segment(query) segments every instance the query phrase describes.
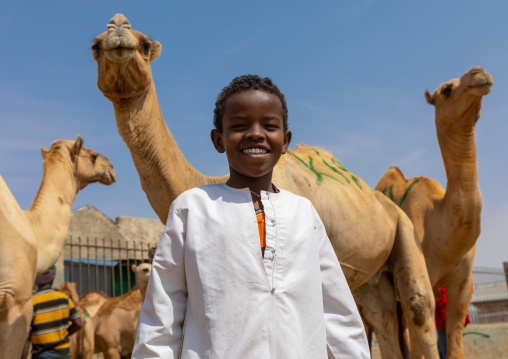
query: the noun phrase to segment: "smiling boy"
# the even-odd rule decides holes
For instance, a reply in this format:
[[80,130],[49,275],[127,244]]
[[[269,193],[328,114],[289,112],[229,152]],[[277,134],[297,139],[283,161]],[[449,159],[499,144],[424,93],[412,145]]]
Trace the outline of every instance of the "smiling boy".
[[274,167],[287,150],[291,140],[287,119],[287,106],[283,95],[270,79],[252,75],[236,77],[219,95],[214,112],[214,129],[211,133],[212,142],[219,153],[226,153],[231,176],[225,184],[208,185],[186,191],[172,203],[166,227],[153,260],[153,267],[140,319],[133,358],[289,358],[319,359],[324,358],[370,358],[363,325],[346,281],[322,223],[310,201],[276,187],[271,181]]

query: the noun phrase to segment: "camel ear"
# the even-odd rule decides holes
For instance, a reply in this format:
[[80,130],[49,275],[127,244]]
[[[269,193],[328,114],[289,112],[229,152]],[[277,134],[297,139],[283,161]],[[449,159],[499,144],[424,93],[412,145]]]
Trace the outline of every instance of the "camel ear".
[[434,99],[432,95],[427,91],[424,92],[424,93],[427,103],[430,103],[428,104],[434,105]]
[[71,155],[74,157],[76,157],[79,153],[81,149],[83,144],[83,140],[81,136],[77,134],[77,138],[75,143],[71,151]]
[[137,267],[134,263],[132,266],[131,264],[131,268],[134,273],[138,273],[138,265]]
[[211,139],[214,146],[218,153],[224,153],[225,151],[225,149],[223,145],[223,140],[222,136],[223,134],[215,129],[211,130]]
[[46,148],[42,147],[41,149],[41,153],[43,160],[45,160],[50,151],[48,148]]
[[101,35],[95,39],[94,40],[92,43],[91,47],[92,53],[94,60],[98,62],[100,58],[102,49],[101,48],[103,40],[103,35]]
[[150,57],[150,61],[152,61],[158,58],[160,54],[162,49],[162,45],[157,41],[153,41],[152,43]]

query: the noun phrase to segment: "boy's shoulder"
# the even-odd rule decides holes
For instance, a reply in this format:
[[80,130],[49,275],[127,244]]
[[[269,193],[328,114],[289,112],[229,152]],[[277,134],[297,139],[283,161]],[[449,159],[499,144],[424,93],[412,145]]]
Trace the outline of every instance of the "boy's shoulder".
[[[237,189],[230,187],[224,183],[218,184],[210,184],[190,189],[185,191],[176,198],[172,205],[179,207],[186,207],[191,204],[194,205],[198,202],[214,202],[220,199],[220,202],[229,202],[236,203],[251,202],[251,196],[248,188]],[[313,207],[311,200],[278,187],[278,193],[276,193],[274,198],[282,202],[289,207]]]
[[198,198],[205,198],[210,196],[210,194],[218,194],[223,193],[227,186],[223,183],[221,184],[210,184],[192,188],[187,190],[183,192],[176,198],[174,202],[178,202],[181,203],[190,200]]
[[311,201],[305,197],[283,189],[278,187],[279,193],[277,193],[281,196],[282,200],[287,201],[295,202],[299,204],[300,205],[313,206]]

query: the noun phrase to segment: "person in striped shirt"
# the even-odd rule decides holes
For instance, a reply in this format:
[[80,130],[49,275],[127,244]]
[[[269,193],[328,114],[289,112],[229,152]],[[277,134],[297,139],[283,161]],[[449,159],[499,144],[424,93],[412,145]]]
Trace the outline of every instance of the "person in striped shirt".
[[26,358],[28,353],[29,341],[32,341],[32,359],[59,358],[70,358],[70,345],[69,336],[79,330],[82,326],[81,318],[72,301],[67,295],[52,288],[52,284],[56,273],[56,269],[53,265],[51,269],[36,278],[37,292],[32,298],[32,302],[34,307],[30,333],[22,358]]

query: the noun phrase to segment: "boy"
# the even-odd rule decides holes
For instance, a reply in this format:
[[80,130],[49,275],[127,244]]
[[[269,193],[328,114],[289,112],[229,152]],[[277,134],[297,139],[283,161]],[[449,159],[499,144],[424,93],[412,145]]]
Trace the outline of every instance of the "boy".
[[247,75],[235,78],[219,95],[214,112],[214,129],[211,133],[212,142],[219,153],[226,153],[230,169],[230,179],[224,184],[208,185],[186,191],[172,203],[166,227],[153,260],[153,267],[140,319],[133,358],[280,358],[285,359],[370,358],[363,325],[342,271],[317,212],[308,200],[275,187],[271,182],[273,169],[290,144],[291,136],[287,123],[287,106],[283,95],[270,79]]
[[[69,336],[81,329],[82,325],[81,319],[72,301],[67,295],[51,288],[56,274],[56,267],[54,266],[47,271],[36,278],[37,292],[32,298],[32,302],[34,307],[31,327],[31,331],[23,352],[22,358],[28,357],[29,342],[32,341],[32,359],[59,358],[71,358]],[[69,327],[69,321],[72,323]]]

